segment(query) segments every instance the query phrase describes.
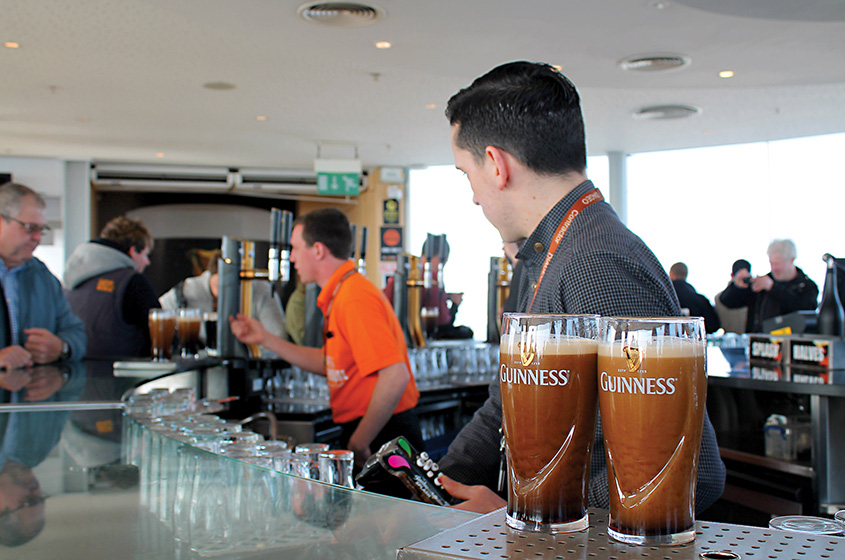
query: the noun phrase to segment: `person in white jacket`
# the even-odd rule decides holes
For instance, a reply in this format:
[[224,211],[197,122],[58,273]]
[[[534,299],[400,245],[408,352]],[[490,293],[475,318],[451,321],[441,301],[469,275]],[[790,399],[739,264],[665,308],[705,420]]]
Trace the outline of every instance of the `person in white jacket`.
[[[217,263],[219,255],[215,255],[209,262],[207,269],[201,275],[187,278],[177,284],[158,299],[163,309],[194,308],[200,309],[204,312],[217,311],[218,285]],[[252,307],[254,316],[265,328],[269,332],[282,339],[289,339],[285,325],[285,316],[278,299],[273,296],[270,283],[265,281],[252,281],[253,292],[252,299]],[[203,324],[200,335],[201,341],[205,344],[206,336]]]

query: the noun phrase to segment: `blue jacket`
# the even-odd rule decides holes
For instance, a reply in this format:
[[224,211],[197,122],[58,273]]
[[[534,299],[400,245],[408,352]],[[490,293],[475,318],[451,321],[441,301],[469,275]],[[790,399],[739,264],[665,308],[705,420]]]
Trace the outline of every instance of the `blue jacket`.
[[[36,327],[44,328],[69,343],[73,360],[82,359],[85,355],[87,341],[83,322],[73,313],[64,295],[62,287],[58,280],[40,260],[33,258],[22,265],[18,277],[20,324],[21,334],[24,329]],[[6,340],[6,326],[4,320],[0,324],[0,341]]]

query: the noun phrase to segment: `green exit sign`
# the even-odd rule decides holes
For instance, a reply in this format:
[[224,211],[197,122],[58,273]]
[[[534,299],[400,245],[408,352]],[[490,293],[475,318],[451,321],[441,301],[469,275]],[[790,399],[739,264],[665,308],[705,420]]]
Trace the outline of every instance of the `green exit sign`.
[[360,174],[352,172],[319,172],[317,175],[317,194],[324,195],[345,196],[350,195],[359,196]]

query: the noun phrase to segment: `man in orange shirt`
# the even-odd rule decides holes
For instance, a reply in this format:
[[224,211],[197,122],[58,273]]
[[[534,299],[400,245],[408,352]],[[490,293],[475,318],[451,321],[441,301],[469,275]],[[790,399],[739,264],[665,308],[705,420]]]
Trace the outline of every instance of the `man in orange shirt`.
[[230,319],[233,334],[243,343],[262,345],[292,364],[328,378],[333,420],[343,428],[341,445],[355,452],[356,465],[362,466],[368,457],[385,442],[403,434],[419,450],[423,449],[419,423],[414,410],[419,394],[410,370],[407,349],[401,327],[390,305],[379,289],[356,270],[354,262],[350,258],[352,239],[349,221],[341,211],[330,208],[309,213],[295,220],[291,240],[291,259],[303,283],[316,282],[321,288],[317,303],[324,315],[323,348],[299,346],[268,333],[258,321],[241,315]]

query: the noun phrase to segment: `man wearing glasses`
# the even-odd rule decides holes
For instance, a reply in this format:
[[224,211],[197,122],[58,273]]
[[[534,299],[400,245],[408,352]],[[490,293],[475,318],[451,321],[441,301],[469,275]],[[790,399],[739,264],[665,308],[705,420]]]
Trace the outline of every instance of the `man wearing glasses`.
[[0,185],[0,287],[2,291],[0,304],[0,368],[9,369],[73,358],[78,360],[84,356],[86,344],[84,325],[73,313],[64,295],[59,281],[33,253],[40,243],[42,233],[50,228],[46,224],[46,205],[42,197],[26,186],[11,182]]

